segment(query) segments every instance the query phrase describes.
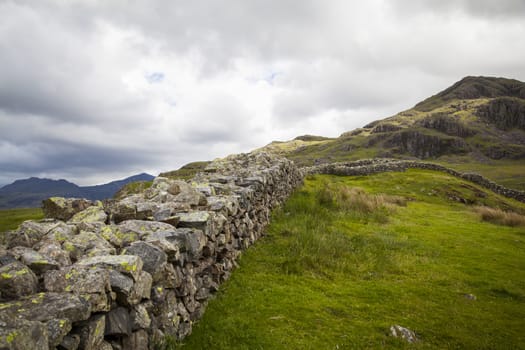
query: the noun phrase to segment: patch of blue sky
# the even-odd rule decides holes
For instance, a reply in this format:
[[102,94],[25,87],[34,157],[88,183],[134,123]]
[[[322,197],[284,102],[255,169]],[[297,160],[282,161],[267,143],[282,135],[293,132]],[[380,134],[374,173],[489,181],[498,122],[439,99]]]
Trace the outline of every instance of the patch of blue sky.
[[150,84],[159,83],[163,81],[165,77],[165,74],[161,72],[154,72],[145,76],[146,79]]

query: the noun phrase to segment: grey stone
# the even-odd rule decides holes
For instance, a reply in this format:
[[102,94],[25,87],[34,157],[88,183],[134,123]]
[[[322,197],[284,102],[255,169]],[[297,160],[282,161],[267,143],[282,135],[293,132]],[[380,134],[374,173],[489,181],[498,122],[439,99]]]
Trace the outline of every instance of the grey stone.
[[127,309],[123,307],[119,307],[112,310],[106,314],[105,331],[105,335],[115,336],[131,335],[131,321],[129,313]]
[[198,259],[201,253],[203,248],[206,244],[207,240],[203,232],[200,230],[188,228],[178,228],[175,230],[170,232],[165,238],[172,242],[176,242],[179,247],[181,252],[187,252],[192,259]]
[[17,299],[23,296],[30,295],[36,293],[38,289],[38,279],[31,269],[16,260],[15,261],[0,268],[0,297],[8,300],[13,299]]
[[132,330],[135,331],[139,329],[148,329],[151,324],[151,319],[147,310],[146,306],[142,303],[134,306],[130,313],[131,322],[132,326]]
[[19,350],[31,349],[32,350],[48,350],[49,348],[48,334],[46,325],[40,322],[31,321],[14,317],[7,319],[4,315],[0,313],[0,349]]
[[173,235],[174,231],[158,231],[152,233],[145,237],[145,241],[154,245],[159,248],[167,254],[168,260],[172,261],[179,260],[180,256],[179,242]]
[[138,330],[138,331],[132,333],[131,336],[127,337],[123,339],[123,345],[125,349],[130,350],[139,350],[148,349],[149,345],[148,335],[146,331],[142,330]]
[[23,318],[28,320],[46,322],[55,319],[67,319],[73,323],[79,321],[85,320],[90,316],[91,310],[90,304],[83,298],[73,294],[65,293],[39,293],[24,297],[14,301],[7,302],[2,305],[2,313],[6,315],[15,315],[20,318]]
[[144,271],[137,277],[137,281],[134,283],[133,279],[116,271],[110,271],[110,281],[112,289],[117,293],[117,301],[119,304],[129,306],[138,304],[143,299],[149,299],[151,295],[152,279],[151,275]]
[[70,253],[70,257],[74,260],[79,260],[85,256],[110,255],[115,254],[116,251],[114,247],[101,236],[99,234],[92,232],[82,231],[77,235],[76,235],[71,239],[63,243],[63,249]]
[[104,255],[100,256],[96,256],[84,259],[78,262],[77,261],[77,266],[97,266],[105,268],[109,268],[120,272],[131,277],[136,281],[140,275],[142,271],[143,263],[141,258],[137,256],[131,255]]
[[153,278],[153,281],[157,281],[163,278],[162,274],[162,270],[160,270],[160,267],[167,262],[167,255],[160,249],[154,245],[142,241],[138,241],[133,243],[123,251],[123,254],[133,255],[138,256],[142,259],[143,263],[143,269],[151,274]]
[[67,334],[62,340],[58,347],[58,349],[63,350],[77,350],[79,346],[80,342],[80,336],[77,334]]
[[80,295],[90,302],[92,312],[109,311],[111,305],[108,295],[111,291],[109,275],[109,271],[98,267],[93,267],[89,268],[80,266],[73,265],[62,270],[47,272],[44,276],[44,286],[47,291],[54,292],[71,292]]
[[57,197],[53,197],[43,200],[42,207],[44,214],[47,218],[52,218],[64,221],[67,221],[77,213],[87,208],[94,204],[91,201],[84,199],[67,198]]
[[29,248],[24,248],[21,252],[20,258],[21,262],[28,266],[31,270],[35,272],[35,274],[40,275],[47,271],[52,270],[57,270],[60,266],[56,261],[52,259]]
[[96,206],[91,206],[75,214],[69,221],[75,223],[83,222],[88,223],[95,223],[99,222],[104,223],[107,219],[107,215],[105,212],[101,202],[98,202]]
[[94,315],[89,320],[80,324],[76,331],[80,336],[80,340],[79,349],[88,350],[97,350],[100,346],[104,339],[105,321],[105,315]]
[[132,201],[128,199],[116,202],[111,202],[106,209],[110,212],[110,220],[115,223],[119,223],[128,220],[132,220],[137,218],[137,212],[136,203],[132,202]]
[[418,339],[414,331],[399,325],[394,325],[390,327],[390,331],[392,336],[397,338],[401,338],[409,343],[414,343],[418,341]]
[[211,212],[205,211],[190,211],[192,212],[178,213],[177,214],[180,218],[179,227],[195,228],[203,231],[206,233],[210,228],[212,217]]
[[71,261],[69,253],[62,249],[61,244],[52,242],[54,243],[48,243],[43,245],[37,252],[41,254],[52,259],[52,260],[57,262],[60,267],[64,267],[70,265],[71,265]]
[[31,247],[37,243],[50,231],[54,228],[59,225],[57,221],[51,220],[46,220],[34,221],[30,220],[22,223],[16,231],[11,231],[7,233],[5,240],[9,248],[18,246]]
[[72,327],[72,323],[67,319],[52,319],[46,323],[47,330],[48,334],[48,340],[49,348],[53,349],[61,343],[66,335],[71,331]]
[[103,340],[98,349],[99,350],[114,350],[113,345],[112,347],[111,343],[104,341]]
[[173,226],[169,224],[159,222],[138,220],[128,220],[120,223],[118,226],[122,234],[136,234],[137,239],[141,239],[149,234],[153,232],[168,230],[172,230]]

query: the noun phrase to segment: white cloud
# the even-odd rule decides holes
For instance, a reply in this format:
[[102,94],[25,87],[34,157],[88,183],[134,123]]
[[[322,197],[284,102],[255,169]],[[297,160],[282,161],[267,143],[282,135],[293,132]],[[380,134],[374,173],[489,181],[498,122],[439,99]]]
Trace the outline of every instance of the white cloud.
[[318,134],[332,136],[410,107],[467,75],[495,75],[525,80],[525,14],[523,2],[519,0],[473,2],[469,0],[420,2],[375,0],[362,2],[308,0],[254,1],[235,0],[227,3],[201,0],[188,1],[90,1],[0,1],[0,169],[0,183],[6,183],[20,177],[43,176],[65,177],[83,184],[107,181],[145,170],[155,172],[176,168],[190,161],[208,159],[232,153],[248,151],[276,139],[289,139],[301,134]]

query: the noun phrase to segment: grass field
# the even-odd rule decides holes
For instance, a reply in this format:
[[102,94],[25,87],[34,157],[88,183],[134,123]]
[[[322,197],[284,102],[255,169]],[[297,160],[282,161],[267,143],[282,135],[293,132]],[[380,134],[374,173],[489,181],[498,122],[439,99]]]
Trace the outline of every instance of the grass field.
[[[525,226],[510,227],[483,221],[476,207],[500,208],[521,215],[525,212],[524,204],[497,196],[471,184],[441,173],[419,170],[410,170],[404,173],[386,173],[365,177],[316,176],[306,179],[304,187],[293,195],[282,209],[274,213],[267,235],[242,255],[240,265],[209,305],[203,319],[196,324],[192,335],[181,344],[170,341],[168,348],[198,349],[525,349]],[[395,323],[416,331],[419,342],[410,346],[389,335],[389,327]],[[464,199],[473,205],[461,204],[458,200]]]
[[16,229],[23,221],[28,220],[36,220],[44,218],[41,208],[24,208],[22,209],[10,209],[0,210],[0,233],[4,232],[8,230]]

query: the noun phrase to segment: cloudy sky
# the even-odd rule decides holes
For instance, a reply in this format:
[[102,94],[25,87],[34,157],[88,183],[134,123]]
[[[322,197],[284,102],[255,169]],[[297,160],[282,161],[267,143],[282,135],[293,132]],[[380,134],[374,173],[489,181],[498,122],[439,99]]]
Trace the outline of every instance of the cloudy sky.
[[467,75],[503,76],[525,81],[525,0],[380,0],[358,1],[334,0],[229,0],[221,1],[99,0],[0,0],[0,185],[31,176],[68,179],[84,185],[101,183],[145,171],[155,175],[162,171],[175,169],[190,161],[211,159],[233,153],[246,152],[275,140],[287,140],[303,134],[334,136],[396,113],[441,90]]

